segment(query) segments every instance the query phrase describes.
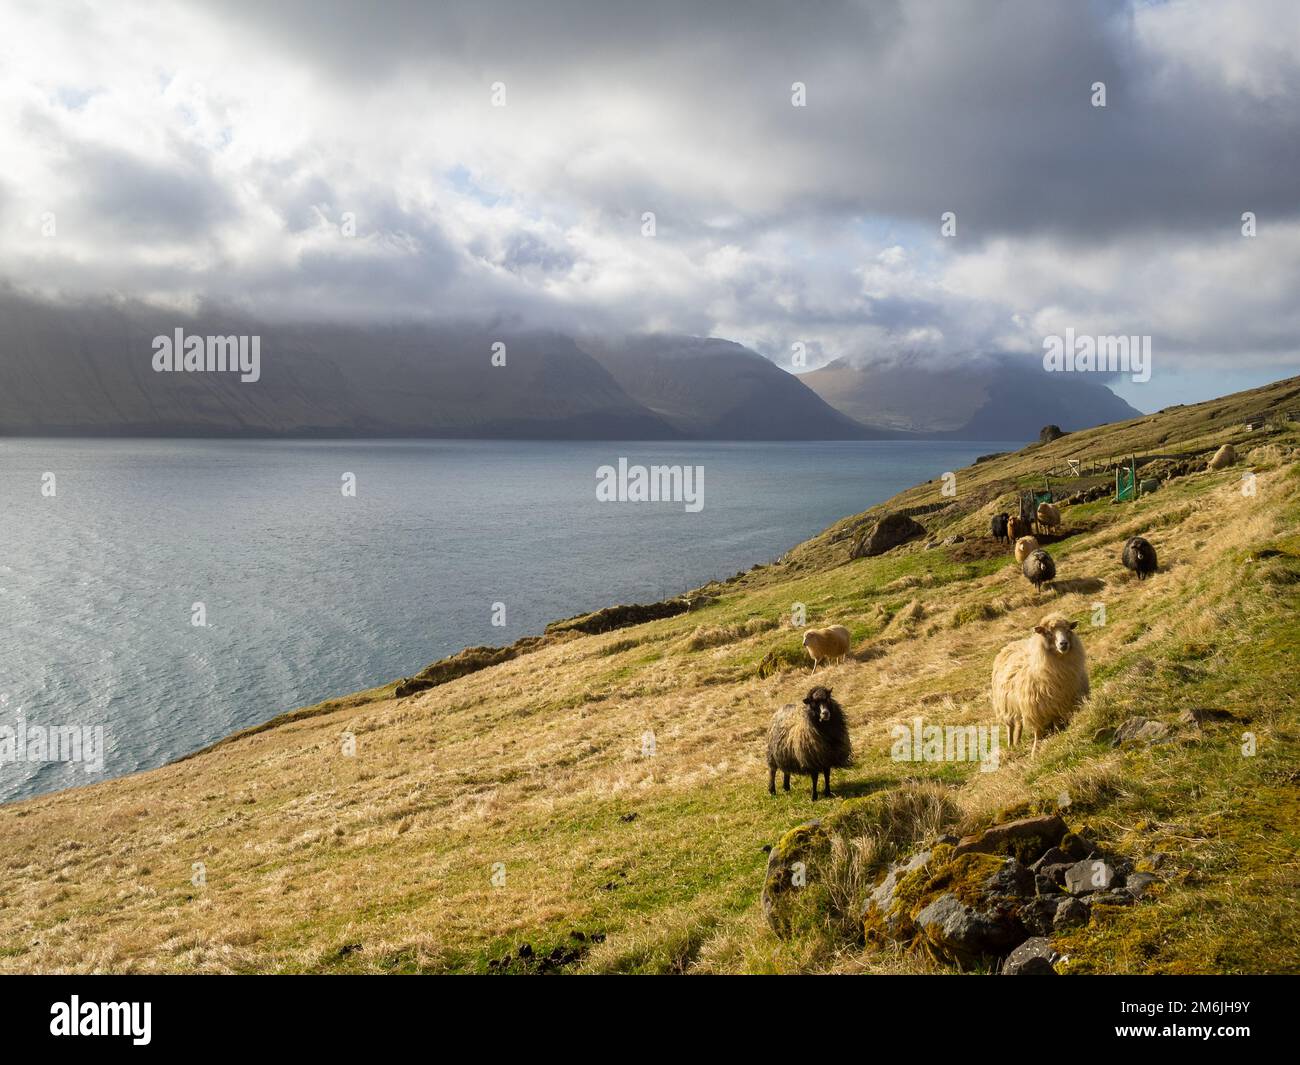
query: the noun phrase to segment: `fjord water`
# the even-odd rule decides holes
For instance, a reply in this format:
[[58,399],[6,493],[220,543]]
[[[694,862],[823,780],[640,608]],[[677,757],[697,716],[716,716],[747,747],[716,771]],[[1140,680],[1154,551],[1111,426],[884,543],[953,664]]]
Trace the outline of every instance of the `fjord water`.
[[[505,644],[561,617],[619,602],[656,600],[776,557],[839,518],[970,462],[978,455],[1021,445],[984,442],[649,443],[428,441],[324,442],[8,439],[0,448],[0,725],[103,726],[106,754],[99,774],[72,763],[23,761],[0,764],[0,802],[156,766],[290,709],[390,681],[470,644]],[[681,503],[606,503],[596,501],[596,470],[624,456],[630,463],[703,466],[703,510],[689,514]],[[505,627],[492,625],[495,603],[505,603]],[[346,473],[356,474],[355,498],[341,491]],[[207,627],[192,625],[195,603],[204,605]],[[41,494],[45,474],[54,473],[54,496]]]

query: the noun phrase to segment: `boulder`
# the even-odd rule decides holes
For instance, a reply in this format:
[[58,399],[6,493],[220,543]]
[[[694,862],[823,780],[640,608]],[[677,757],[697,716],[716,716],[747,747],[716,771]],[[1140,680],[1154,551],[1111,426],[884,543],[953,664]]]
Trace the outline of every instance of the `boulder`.
[[1102,859],[1086,859],[1072,865],[1065,871],[1064,886],[1069,893],[1076,896],[1108,891],[1117,884],[1117,875],[1113,866]]
[[1065,434],[1059,426],[1055,424],[1049,424],[1040,429],[1039,438],[1039,442],[1045,444],[1060,438]]
[[1045,937],[1033,937],[1020,944],[1004,961],[1001,971],[1001,975],[1056,975],[1054,964],[1060,956],[1051,946],[1050,940]]
[[1058,815],[1042,815],[1028,817],[995,825],[980,833],[964,837],[954,850],[954,857],[969,853],[993,853],[1010,854],[1025,862],[1034,862],[1051,847],[1059,843],[1068,830],[1064,822]]
[[944,893],[916,914],[916,923],[931,954],[940,959],[966,967],[1000,957],[1025,939],[1025,930],[1017,918],[998,907],[978,908],[963,903],[952,893]]
[[877,556],[926,534],[924,527],[910,517],[900,512],[892,512],[885,515],[873,524],[854,544],[850,553],[850,559]]
[[1048,935],[1054,930],[1056,917],[1062,905],[1076,901],[1060,894],[1051,896],[1041,896],[1031,900],[1022,907],[1019,914],[1021,922],[1029,933],[1036,936]]
[[780,937],[790,936],[798,907],[797,894],[808,887],[808,872],[813,856],[819,853],[825,841],[821,820],[814,820],[800,825],[786,833],[769,853],[761,898],[762,913],[769,926]]
[[1111,740],[1112,745],[1117,747],[1127,743],[1142,743],[1148,745],[1167,742],[1172,738],[1173,729],[1166,723],[1139,716],[1129,718],[1116,728]]
[[1054,914],[1053,925],[1054,930],[1061,931],[1086,924],[1090,916],[1090,911],[1086,902],[1073,897],[1063,897]]
[[1159,881],[1158,877],[1153,874],[1145,872],[1136,872],[1129,875],[1125,881],[1125,889],[1136,898],[1140,898],[1147,894],[1151,886]]

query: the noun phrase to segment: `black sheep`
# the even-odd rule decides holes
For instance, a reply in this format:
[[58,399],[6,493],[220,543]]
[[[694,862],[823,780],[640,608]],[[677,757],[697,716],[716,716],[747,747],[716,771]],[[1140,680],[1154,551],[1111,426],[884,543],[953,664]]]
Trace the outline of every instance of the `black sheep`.
[[991,522],[991,534],[994,539],[999,540],[1007,540],[1007,528],[1009,517],[1009,513],[1003,512],[993,516]]
[[830,798],[830,769],[851,765],[852,755],[849,733],[842,709],[831,693],[831,689],[819,686],[811,689],[801,704],[787,704],[777,711],[771,722],[768,741],[769,793],[775,795],[775,778],[778,770],[783,772],[783,788],[789,791],[791,774],[809,774],[812,782],[812,800],[818,799],[818,774],[824,775],[824,796]]
[[1140,581],[1157,570],[1157,556],[1154,547],[1144,538],[1135,536],[1128,539],[1124,545],[1122,553],[1122,562],[1125,567],[1135,573]]
[[1025,560],[1022,566],[1022,573],[1035,587],[1040,594],[1042,585],[1053,580],[1056,574],[1056,569],[1053,559],[1045,550],[1039,549],[1031,553]]

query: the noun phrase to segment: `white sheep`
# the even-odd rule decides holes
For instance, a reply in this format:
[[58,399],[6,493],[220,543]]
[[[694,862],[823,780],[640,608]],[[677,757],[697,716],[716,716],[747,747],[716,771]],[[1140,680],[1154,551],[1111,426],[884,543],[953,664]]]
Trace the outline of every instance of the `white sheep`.
[[1231,443],[1226,443],[1219,448],[1209,462],[1207,468],[1211,470],[1217,470],[1233,465],[1236,461],[1235,449]]
[[1027,557],[1039,548],[1039,542],[1034,536],[1023,536],[1016,541],[1014,551],[1016,564],[1023,564]]
[[1059,508],[1050,503],[1044,502],[1038,505],[1036,513],[1036,519],[1040,529],[1054,530],[1062,524]]
[[1040,736],[1067,723],[1077,706],[1090,692],[1086,655],[1081,641],[1074,631],[1077,623],[1056,613],[1042,619],[1027,638],[1010,643],[998,653],[993,665],[991,699],[995,716],[999,722],[1008,726],[1011,746],[1016,747],[1025,728],[1033,733],[1033,754]]
[[848,653],[851,639],[847,628],[841,625],[835,625],[824,628],[807,630],[803,638],[803,646],[813,661],[813,671],[822,662],[833,659],[842,660]]

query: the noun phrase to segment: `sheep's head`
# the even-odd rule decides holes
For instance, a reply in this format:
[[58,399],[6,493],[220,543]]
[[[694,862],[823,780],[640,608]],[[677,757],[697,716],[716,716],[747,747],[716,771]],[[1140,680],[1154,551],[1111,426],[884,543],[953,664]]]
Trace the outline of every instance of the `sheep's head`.
[[831,689],[819,686],[811,689],[803,701],[810,721],[817,723],[829,722],[839,709],[838,705],[832,697]]
[[1042,619],[1033,631],[1043,640],[1049,650],[1062,655],[1069,654],[1074,647],[1077,639],[1074,631],[1078,624],[1057,614]]

